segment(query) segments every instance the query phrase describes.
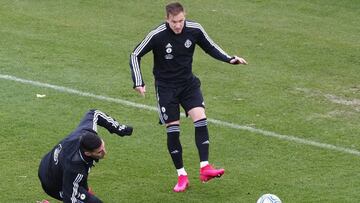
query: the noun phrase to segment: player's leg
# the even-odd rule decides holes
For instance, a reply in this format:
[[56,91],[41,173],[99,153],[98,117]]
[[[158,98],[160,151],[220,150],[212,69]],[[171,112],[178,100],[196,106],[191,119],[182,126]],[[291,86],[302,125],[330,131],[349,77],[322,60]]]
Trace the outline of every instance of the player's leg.
[[207,120],[205,114],[205,109],[202,107],[196,107],[192,109],[188,111],[188,113],[192,119],[195,127],[195,140],[197,148],[199,153],[200,161],[200,179],[202,182],[206,182],[216,177],[221,177],[224,173],[224,169],[216,169],[211,166],[208,161],[209,155],[209,147],[210,143],[209,140],[209,136],[207,124]]
[[195,107],[188,111],[188,115],[190,116],[193,121],[194,126],[195,130],[195,142],[198,150],[200,161],[200,166],[202,167],[208,164],[209,152],[209,143],[210,145],[209,139],[209,135],[207,125],[207,121],[205,113],[205,109],[202,107]]
[[175,167],[177,171],[178,176],[178,180],[177,183],[173,189],[174,192],[182,192],[186,190],[186,189],[189,185],[188,177],[183,164],[182,153],[182,148],[179,137],[180,135],[179,121],[175,121],[166,124],[167,128],[167,147]]
[[189,184],[188,177],[187,179],[187,174],[183,165],[182,146],[180,140],[180,113],[179,104],[176,97],[176,90],[168,88],[163,88],[159,87],[156,89],[157,93],[158,107],[159,115],[161,123],[166,125],[167,139],[167,146],[168,150],[178,174],[178,179],[177,183],[173,189],[176,192],[180,192],[185,191]]
[[182,146],[180,140],[180,132],[179,121],[175,121],[166,124],[167,136],[167,145],[169,153],[172,159],[174,165],[178,172],[178,175],[187,175],[185,170],[184,169],[182,155]]
[[191,118],[194,124],[195,130],[195,140],[197,148],[199,153],[200,163],[200,177],[201,181],[205,182],[215,177],[219,177],[224,174],[224,169],[215,169],[210,165],[208,161],[209,157],[209,144],[210,146],[209,138],[209,134],[207,124],[207,120],[205,112],[205,107],[203,98],[202,93],[200,89],[200,82],[196,79],[192,86],[191,86],[183,93],[187,95],[182,101],[182,105],[187,113]]

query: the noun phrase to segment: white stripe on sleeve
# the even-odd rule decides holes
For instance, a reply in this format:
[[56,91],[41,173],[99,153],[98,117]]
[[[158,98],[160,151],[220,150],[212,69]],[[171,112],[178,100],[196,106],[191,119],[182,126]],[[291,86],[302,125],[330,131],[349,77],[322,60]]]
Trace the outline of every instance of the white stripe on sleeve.
[[186,22],[186,26],[192,28],[200,29],[202,33],[203,33],[205,37],[209,42],[210,44],[216,48],[219,52],[223,54],[229,58],[231,58],[231,56],[230,56],[215,43],[208,35],[202,26],[198,23],[187,21]]
[[73,192],[71,197],[71,201],[72,203],[76,203],[77,201],[76,196],[78,193],[79,184],[81,181],[83,177],[83,175],[82,174],[78,174],[73,183]]
[[131,62],[133,71],[135,78],[135,86],[141,86],[142,84],[142,80],[141,76],[140,65],[138,60],[138,56],[141,52],[155,35],[167,29],[165,24],[162,24],[153,30],[145,37],[143,41],[139,44],[131,55]]
[[106,120],[107,122],[112,124],[112,127],[113,125],[116,129],[119,125],[119,123],[113,119],[114,118],[108,116],[104,113],[98,110],[96,110],[94,114],[93,121],[93,129],[96,133],[97,131],[97,124],[99,116]]

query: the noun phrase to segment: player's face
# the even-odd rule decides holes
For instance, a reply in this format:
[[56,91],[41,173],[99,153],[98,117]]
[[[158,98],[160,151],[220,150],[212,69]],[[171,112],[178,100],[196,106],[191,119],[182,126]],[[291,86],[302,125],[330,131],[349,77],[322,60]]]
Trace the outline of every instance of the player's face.
[[102,139],[102,143],[100,147],[91,152],[90,153],[90,157],[92,157],[94,159],[100,159],[104,158],[104,157],[106,154],[105,144],[103,140]]
[[166,20],[170,27],[173,31],[176,34],[180,34],[182,31],[184,27],[185,19],[185,13],[183,12],[178,13],[180,14],[175,15],[169,14],[169,15]]

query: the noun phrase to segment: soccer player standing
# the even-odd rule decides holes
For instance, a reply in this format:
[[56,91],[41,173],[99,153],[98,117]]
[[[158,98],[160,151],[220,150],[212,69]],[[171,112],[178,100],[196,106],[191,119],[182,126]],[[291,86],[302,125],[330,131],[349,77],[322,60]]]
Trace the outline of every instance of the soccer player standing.
[[111,133],[115,133],[120,136],[131,135],[133,130],[132,127],[120,124],[115,120],[99,110],[90,110],[82,120],[77,128],[68,136],[61,141],[48,153],[43,158],[40,164],[38,174],[41,184],[45,192],[52,197],[67,203],[98,203],[103,202],[98,198],[97,198],[89,188],[87,183],[88,175],[92,166],[106,155],[105,142],[97,135],[97,125],[104,127]]
[[189,184],[187,173],[183,165],[182,152],[182,148],[179,137],[180,135],[180,104],[184,109],[186,114],[190,116],[194,124],[195,130],[195,140],[200,159],[200,180],[205,182],[215,177],[219,177],[224,173],[224,169],[215,169],[208,163],[209,147],[209,135],[207,125],[207,121],[202,93],[200,89],[200,81],[192,72],[192,66],[193,56],[196,44],[200,46],[203,50],[215,59],[232,64],[248,64],[244,59],[236,56],[230,56],[223,51],[218,45],[213,42],[200,24],[185,19],[185,12],[183,7],[180,3],[177,2],[166,5],[166,21],[150,32],[134,50],[131,54],[130,59],[130,66],[135,90],[144,96],[146,91],[146,87],[141,73],[140,64],[141,57],[152,50],[154,58],[153,74],[155,78],[155,85],[158,104],[158,110],[161,123],[165,124],[167,132],[167,147],[178,174],[178,181],[173,190],[177,192],[185,191]]

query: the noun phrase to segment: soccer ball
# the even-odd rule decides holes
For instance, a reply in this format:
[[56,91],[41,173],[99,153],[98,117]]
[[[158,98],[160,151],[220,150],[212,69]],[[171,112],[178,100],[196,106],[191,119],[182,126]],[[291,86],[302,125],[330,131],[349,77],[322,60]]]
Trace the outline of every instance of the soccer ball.
[[261,196],[257,201],[257,203],[282,203],[282,200],[281,202],[280,198],[273,194],[265,194]]

